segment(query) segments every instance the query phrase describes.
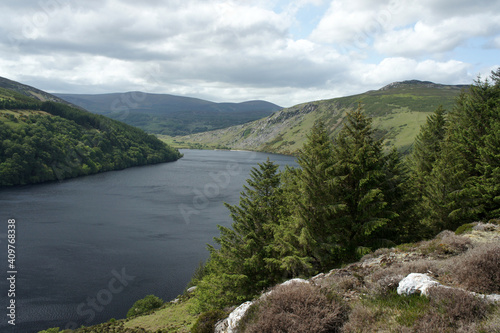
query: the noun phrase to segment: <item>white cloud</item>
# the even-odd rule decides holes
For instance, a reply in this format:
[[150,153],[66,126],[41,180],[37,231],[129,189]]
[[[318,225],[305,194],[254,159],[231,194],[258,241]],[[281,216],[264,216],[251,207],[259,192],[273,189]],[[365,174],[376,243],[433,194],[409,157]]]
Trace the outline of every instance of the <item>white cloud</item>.
[[[19,0],[4,7],[0,13],[0,75],[52,91],[90,93],[138,90],[189,95],[220,101],[240,101],[250,99],[265,99],[286,106],[301,102],[363,92],[369,89],[376,89],[392,81],[416,78],[446,83],[472,82],[477,70],[498,65],[480,58],[472,64],[467,63],[456,50],[478,37],[489,41],[488,47],[500,47],[500,1],[482,0],[475,1],[451,0],[293,0],[144,0]],[[301,10],[322,8],[329,3],[329,7],[316,27],[296,27],[318,21],[307,15],[301,16]],[[313,31],[309,37],[293,37],[294,31]],[[301,22],[299,18],[308,16],[308,22]]]
[[371,86],[382,83],[388,83],[412,79],[431,81],[438,83],[450,84],[471,83],[471,75],[468,71],[471,65],[455,60],[451,60],[444,62],[440,62],[432,60],[419,61],[412,59],[399,57],[385,59],[378,64],[361,66],[356,70],[363,83],[368,86]]

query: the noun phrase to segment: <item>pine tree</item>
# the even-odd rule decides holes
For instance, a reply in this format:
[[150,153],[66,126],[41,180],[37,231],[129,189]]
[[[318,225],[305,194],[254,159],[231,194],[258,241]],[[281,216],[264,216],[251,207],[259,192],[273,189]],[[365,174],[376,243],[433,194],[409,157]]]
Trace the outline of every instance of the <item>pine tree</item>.
[[[417,189],[421,191],[425,183],[425,179],[432,171],[435,162],[439,157],[441,150],[441,146],[446,134],[446,124],[445,111],[442,106],[439,106],[434,113],[428,116],[425,124],[421,126],[420,131],[415,140],[413,148],[412,155],[410,160],[412,167]],[[423,193],[419,193],[421,197]]]
[[395,147],[384,157],[384,171],[385,179],[382,185],[382,190],[384,195],[384,199],[387,203],[386,210],[392,212],[393,216],[384,227],[375,231],[372,238],[382,246],[386,247],[401,243],[408,242],[418,239],[422,236],[421,231],[421,227],[418,223],[418,217],[415,213],[415,206],[417,201],[414,195],[412,184],[407,165],[402,159],[400,154]]
[[441,147],[441,153],[425,185],[424,202],[429,213],[427,220],[436,232],[444,228],[453,229],[466,222],[495,216],[500,210],[500,189],[498,183],[500,171],[499,147],[500,111],[500,88],[499,79],[500,69],[492,73],[493,84],[488,80],[483,81],[479,78],[468,90],[463,92],[458,99],[455,107],[449,115],[449,123],[445,139]]
[[336,201],[333,229],[340,246],[346,250],[346,257],[352,257],[366,252],[370,242],[369,238],[372,233],[383,226],[395,216],[393,212],[388,211],[383,191],[383,184],[385,180],[384,165],[384,158],[382,150],[382,140],[374,140],[374,131],[371,125],[371,119],[363,114],[361,107],[356,110],[348,113],[346,122],[334,141],[334,170],[331,185],[334,189]]
[[296,210],[295,221],[298,234],[299,247],[303,250],[299,253],[300,258],[311,258],[307,261],[312,263],[313,270],[318,270],[325,267],[331,266],[338,251],[338,238],[332,226],[336,207],[336,200],[331,181],[333,174],[333,148],[332,141],[329,137],[323,122],[318,120],[313,127],[307,141],[300,151],[297,161],[301,169],[297,174],[300,194],[295,203]]
[[205,268],[205,275],[199,283],[197,291],[197,298],[200,309],[217,308],[247,300],[265,288],[277,282],[281,276],[280,272],[275,270],[275,266],[269,265],[266,259],[276,257],[271,246],[274,239],[274,232],[279,221],[282,198],[280,187],[280,177],[278,171],[278,166],[268,160],[264,163],[259,164],[259,168],[253,168],[249,179],[240,197],[240,204],[234,206],[226,204],[233,220],[232,228],[219,226],[221,236],[214,239],[219,246],[218,250],[213,246],[209,245],[210,257]]
[[[411,156],[408,159],[411,170],[410,183],[411,187],[410,190],[415,201],[415,209],[416,219],[420,219],[423,223],[414,225],[414,232],[410,233],[416,236],[415,232],[421,236],[429,236],[433,232],[430,230],[436,227],[432,224],[442,225],[447,224],[446,201],[447,194],[453,189],[449,186],[441,186],[441,181],[437,181],[437,177],[443,180],[450,181],[449,177],[455,175],[445,174],[439,175],[437,164],[441,168],[447,168],[454,155],[448,152],[442,153],[443,146],[448,144],[449,140],[446,140],[447,122],[445,115],[446,111],[440,105],[434,113],[428,116],[425,124],[421,126],[420,131],[415,140]],[[421,232],[416,232],[418,227]]]

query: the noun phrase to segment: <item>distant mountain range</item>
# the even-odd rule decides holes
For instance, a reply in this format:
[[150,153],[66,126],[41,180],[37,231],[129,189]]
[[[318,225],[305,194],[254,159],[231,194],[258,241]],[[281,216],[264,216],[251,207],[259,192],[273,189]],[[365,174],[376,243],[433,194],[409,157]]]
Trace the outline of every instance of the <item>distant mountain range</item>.
[[377,135],[384,138],[387,146],[395,145],[400,151],[407,151],[411,146],[421,126],[426,121],[426,117],[440,105],[449,111],[453,106],[456,98],[467,85],[446,85],[433,83],[428,81],[409,80],[401,82],[394,82],[380,89],[356,95],[306,103],[284,109],[257,121],[220,130],[180,137],[167,141],[178,147],[199,147],[204,145],[208,147],[222,147],[289,154],[293,154],[302,147],[311,128],[316,120],[320,119],[325,122],[332,138],[337,132],[344,119],[345,112],[362,105],[366,113],[372,117],[374,126],[378,129]]
[[129,92],[123,93],[99,94],[95,95],[83,94],[54,94],[61,99],[95,113],[104,115],[113,119],[119,120],[142,129],[151,133],[171,135],[183,135],[229,127],[235,125],[242,124],[262,118],[282,109],[280,106],[264,101],[251,101],[240,103],[216,103],[200,99],[164,94],[152,94],[140,92]]

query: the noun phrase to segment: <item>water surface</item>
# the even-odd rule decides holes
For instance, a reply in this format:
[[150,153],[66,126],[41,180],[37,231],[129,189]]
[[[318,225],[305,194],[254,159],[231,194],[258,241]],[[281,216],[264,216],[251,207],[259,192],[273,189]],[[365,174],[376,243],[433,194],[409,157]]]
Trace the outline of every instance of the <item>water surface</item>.
[[[239,195],[252,167],[265,161],[267,157],[281,165],[296,165],[293,157],[252,152],[183,150],[184,156],[180,161],[111,172],[53,183],[0,190],[0,216],[1,222],[0,239],[3,267],[7,266],[7,219],[16,219],[16,262],[18,271],[16,285],[16,327],[8,325],[5,309],[0,326],[1,332],[33,332],[50,327],[68,328],[99,323],[114,318],[124,318],[127,311],[135,301],[149,294],[153,294],[170,301],[182,292],[199,262],[207,258],[206,243],[211,243],[214,236],[218,236],[217,224],[228,226],[232,223],[223,202],[238,204]],[[0,284],[0,293],[5,296],[8,289],[5,267]],[[1,296],[2,308],[6,309],[8,298]]]

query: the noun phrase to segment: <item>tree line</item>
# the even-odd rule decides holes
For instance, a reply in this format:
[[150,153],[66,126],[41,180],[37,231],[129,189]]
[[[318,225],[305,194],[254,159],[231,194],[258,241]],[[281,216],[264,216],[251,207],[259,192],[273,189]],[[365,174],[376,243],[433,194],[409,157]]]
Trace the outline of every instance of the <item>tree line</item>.
[[384,153],[381,139],[376,139],[370,117],[364,114],[362,107],[347,113],[343,127],[332,141],[328,135],[328,130],[321,121],[315,124],[298,156],[299,168],[289,168],[280,172],[277,165],[268,160],[252,170],[237,205],[227,205],[234,222],[231,227],[219,226],[220,236],[215,239],[215,245],[209,245],[210,257],[198,270],[191,283],[198,286],[195,293],[196,311],[219,309],[251,299],[268,287],[292,277],[311,276],[357,259],[375,249],[428,238],[445,229],[454,229],[465,223],[499,217],[500,211],[500,68],[485,80],[478,79],[468,90],[461,93],[452,110],[437,109],[422,127],[410,154],[403,157],[394,149]]

